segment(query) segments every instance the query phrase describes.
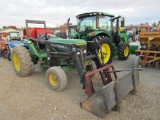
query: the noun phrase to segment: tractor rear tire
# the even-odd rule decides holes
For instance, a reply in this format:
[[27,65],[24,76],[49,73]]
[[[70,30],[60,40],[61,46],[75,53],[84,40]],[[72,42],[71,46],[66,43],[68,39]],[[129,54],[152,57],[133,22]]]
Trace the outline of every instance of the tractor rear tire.
[[[106,65],[106,64],[110,64],[112,62],[113,54],[113,49],[112,42],[108,37],[104,36],[99,36],[95,38],[92,40],[97,42],[96,44],[95,42],[94,48],[93,48],[95,52],[92,54],[96,54],[97,57],[92,60],[94,60],[97,67],[98,68],[100,68]],[[102,58],[103,57],[105,58]]]
[[13,49],[12,53],[12,57],[13,65],[15,71],[18,76],[24,77],[30,75],[32,71],[32,63],[30,55],[27,49],[23,46],[15,46]]
[[127,60],[130,54],[130,47],[128,43],[123,42],[123,43],[120,44],[118,48],[118,58],[121,60]]
[[48,86],[54,91],[60,91],[64,89],[66,87],[67,83],[67,79],[66,74],[62,68],[60,67],[53,67],[49,68],[46,72],[45,78],[46,78]]

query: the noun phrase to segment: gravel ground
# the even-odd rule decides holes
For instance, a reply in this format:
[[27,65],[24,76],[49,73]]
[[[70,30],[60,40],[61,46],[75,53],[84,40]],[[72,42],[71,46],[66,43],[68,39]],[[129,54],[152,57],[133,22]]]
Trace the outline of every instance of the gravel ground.
[[[35,72],[27,77],[17,77],[13,69],[12,63],[7,60],[0,58],[0,82],[1,80],[0,87],[0,120],[20,120],[18,119],[27,120],[60,120],[64,119],[69,120],[73,119],[82,120],[89,120],[87,119],[96,120],[101,119],[92,114],[82,109],[79,105],[80,101],[83,101],[87,96],[82,88],[82,86],[79,82],[79,78],[75,71],[75,70],[67,73],[68,80],[68,84],[65,90],[58,92],[54,92],[47,87],[44,77],[45,73],[45,70],[40,73]],[[112,120],[160,120],[160,73],[160,69],[151,66],[140,72],[140,83],[137,88],[138,94],[136,95],[128,95],[121,103],[121,112],[112,111],[103,119]],[[119,61],[116,57],[113,61],[116,70],[123,69],[128,69],[132,68],[133,62],[135,56],[131,55],[129,59],[125,61]],[[97,82],[97,86],[100,86],[100,82]],[[123,75],[125,73],[120,73],[119,76]],[[99,76],[96,74],[95,79]]]

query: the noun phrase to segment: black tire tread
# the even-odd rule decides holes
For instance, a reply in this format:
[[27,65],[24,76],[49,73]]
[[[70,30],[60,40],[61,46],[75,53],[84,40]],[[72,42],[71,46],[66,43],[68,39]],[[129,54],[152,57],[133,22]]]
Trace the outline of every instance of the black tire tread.
[[[118,50],[118,58],[121,60],[127,60],[130,54],[130,48],[128,43],[124,42],[123,42],[119,45]],[[124,56],[124,50],[127,45],[129,49],[129,51],[128,56]]]
[[[101,64],[98,58],[98,54],[97,57],[92,60],[94,60],[97,67],[98,68],[105,66],[106,64],[110,64],[112,62],[113,54],[113,50],[112,41],[106,36],[98,36],[94,38],[93,41],[97,41],[100,43],[98,44],[102,44],[101,45],[105,43],[109,45],[111,50],[111,55],[109,61],[104,65]],[[97,47],[93,48],[96,49],[97,49]],[[97,53],[92,53],[95,54]]]

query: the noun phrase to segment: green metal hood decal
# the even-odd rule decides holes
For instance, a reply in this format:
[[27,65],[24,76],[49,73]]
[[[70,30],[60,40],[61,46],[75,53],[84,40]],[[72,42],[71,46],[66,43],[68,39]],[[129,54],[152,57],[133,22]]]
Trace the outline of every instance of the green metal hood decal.
[[87,44],[85,40],[79,39],[62,39],[50,38],[49,41],[53,41],[59,43],[69,44],[82,45],[86,45]]

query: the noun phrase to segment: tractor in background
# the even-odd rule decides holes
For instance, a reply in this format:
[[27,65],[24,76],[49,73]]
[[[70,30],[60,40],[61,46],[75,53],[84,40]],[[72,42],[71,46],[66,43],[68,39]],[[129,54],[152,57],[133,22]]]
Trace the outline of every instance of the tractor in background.
[[1,39],[0,40],[0,56],[5,57],[6,55],[5,56],[4,52],[6,48],[6,45],[8,42]]
[[[28,76],[33,70],[42,71],[44,66],[48,66],[47,63],[47,54],[45,45],[44,41],[47,40],[52,33],[50,29],[46,28],[46,26],[45,21],[30,20],[26,20],[26,34],[27,38],[22,40],[20,45],[12,43],[10,46],[12,47],[12,54],[13,66],[15,71],[18,76]],[[27,26],[30,24],[40,24],[44,25],[44,28],[35,28],[37,27],[31,28]]]
[[11,50],[9,44],[12,42],[16,42],[16,43],[21,40],[21,37],[19,31],[13,30],[15,31],[11,31],[3,32],[1,33],[2,39],[0,43],[0,47],[1,55],[2,56],[6,59],[8,59],[10,62],[11,58]]
[[[69,38],[78,39],[84,39],[87,43],[87,55],[92,55],[96,54],[97,57],[93,59],[99,69],[101,67],[112,62],[112,59],[113,57],[118,55],[118,58],[121,60],[127,60],[130,54],[130,47],[126,29],[124,27],[124,17],[119,16],[117,17],[114,16],[114,15],[103,12],[88,12],[90,13],[85,13],[77,15],[76,17],[78,21],[75,33],[68,33],[69,37]],[[69,23],[70,19],[68,19],[68,30],[69,28]],[[121,18],[121,28],[119,24]],[[117,23],[116,24],[116,25],[113,24]]]
[[[28,36],[26,33],[26,28],[22,30],[21,33],[23,32],[22,36],[24,37],[22,38],[20,39],[22,40],[18,40],[14,41],[16,40],[10,40],[12,41],[8,42],[8,57],[7,55],[8,60],[11,60],[11,56],[12,50],[15,46],[20,45],[27,47],[27,44],[23,41],[25,41],[26,38],[27,40]],[[28,28],[28,32],[30,36],[30,37],[35,39],[39,36],[43,36],[44,34],[44,28]],[[46,28],[46,33],[49,35],[53,34],[52,33],[50,29]],[[23,38],[24,38],[25,38],[24,40]]]

